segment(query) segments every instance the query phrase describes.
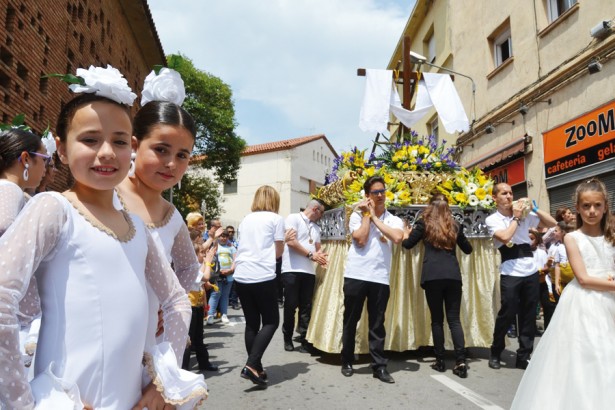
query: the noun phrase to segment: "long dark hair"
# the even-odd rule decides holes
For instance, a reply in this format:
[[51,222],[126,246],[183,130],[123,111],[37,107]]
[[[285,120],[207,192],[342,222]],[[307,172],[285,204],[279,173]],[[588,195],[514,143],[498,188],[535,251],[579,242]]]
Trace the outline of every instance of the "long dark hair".
[[194,120],[190,114],[181,107],[171,102],[163,101],[151,101],[142,107],[135,116],[133,124],[134,129],[133,132],[136,138],[140,141],[144,139],[150,132],[153,127],[157,125],[163,124],[183,127],[188,130],[194,139],[196,138],[196,128]]
[[430,243],[436,248],[450,250],[454,249],[456,244],[457,234],[459,227],[457,223],[454,219],[450,210],[446,197],[442,194],[436,194],[432,196],[429,204],[422,215],[425,225],[425,240]]
[[0,173],[11,167],[16,160],[18,159],[22,152],[37,152],[41,147],[41,138],[31,132],[19,129],[11,129],[0,132]]
[[[603,182],[596,178],[592,178],[580,183],[575,190],[574,199],[578,209],[581,194],[588,192],[597,192],[602,195],[605,203],[605,212],[600,222],[600,226],[606,240],[615,246],[615,221],[610,209],[609,198],[608,192]],[[577,229],[581,228],[583,224],[583,221],[580,215],[576,218],[576,223]]]
[[88,104],[95,102],[104,102],[116,105],[122,108],[126,113],[129,118],[131,118],[129,109],[127,106],[105,97],[99,96],[93,93],[83,93],[75,97],[67,103],[64,106],[60,112],[56,125],[56,133],[62,142],[66,141],[68,129],[75,114],[78,109]]

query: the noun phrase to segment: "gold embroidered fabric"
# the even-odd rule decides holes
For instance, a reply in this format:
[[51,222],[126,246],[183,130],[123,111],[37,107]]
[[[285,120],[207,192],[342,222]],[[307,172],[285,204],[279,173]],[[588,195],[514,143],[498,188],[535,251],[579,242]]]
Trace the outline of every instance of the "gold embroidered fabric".
[[[415,350],[419,347],[433,344],[431,338],[431,321],[423,290],[420,286],[420,278],[422,266],[423,244],[409,250],[404,250],[400,245],[394,245],[390,279],[390,296],[385,317],[386,336],[385,349],[395,351]],[[499,255],[488,238],[469,239],[474,250],[469,256],[458,250],[457,255],[460,265],[463,283],[463,292],[461,308],[461,320],[465,335],[466,347],[487,347],[491,345],[495,316],[500,305],[499,288]],[[327,269],[317,268],[311,320],[306,337],[317,348],[328,353],[339,353],[341,349],[341,341],[343,321],[343,274],[348,248],[347,241],[323,241],[322,247],[329,255],[329,264]],[[368,342],[367,312],[365,306],[358,327],[355,349],[355,353],[369,353]],[[447,324],[445,327],[446,349],[452,349],[452,340]]]

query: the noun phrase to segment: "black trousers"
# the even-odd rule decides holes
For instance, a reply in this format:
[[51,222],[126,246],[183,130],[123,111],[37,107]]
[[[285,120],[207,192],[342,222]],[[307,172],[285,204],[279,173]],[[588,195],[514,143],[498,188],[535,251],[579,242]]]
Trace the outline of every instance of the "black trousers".
[[236,289],[239,297],[246,322],[245,333],[245,344],[248,355],[246,365],[258,371],[262,371],[263,369],[261,360],[279,324],[279,310],[277,300],[277,287],[276,278],[268,281],[256,283],[242,283],[236,282]]
[[384,323],[386,309],[390,293],[389,285],[348,278],[344,278],[344,307],[342,345],[342,363],[352,363],[354,359],[355,339],[358,321],[361,317],[365,300],[367,299],[367,304],[369,335],[369,350],[372,357],[371,367],[375,370],[381,367],[386,367],[387,361],[384,355],[384,345],[386,334]]
[[544,283],[540,283],[540,303],[543,309],[544,319],[544,330],[546,330],[554,313],[556,307],[556,303],[550,301],[549,296],[549,292],[547,283],[543,282]]
[[209,354],[207,349],[204,344],[203,337],[204,339],[203,329],[204,323],[204,310],[203,306],[198,307],[192,306],[192,313],[189,330],[189,336],[192,347],[188,347],[184,353],[182,363],[182,369],[189,370],[190,368],[190,350],[194,351],[197,359],[198,365],[201,370],[209,363]]
[[293,333],[295,326],[295,311],[299,308],[298,327],[302,345],[306,343],[305,339],[311,316],[312,302],[315,280],[315,275],[303,272],[284,272],[282,276],[284,287],[284,318],[282,328],[285,342],[291,342]]
[[539,277],[537,272],[527,277],[517,277],[506,275],[500,275],[501,306],[496,319],[491,350],[493,356],[499,357],[505,346],[505,335],[516,314],[518,314],[519,318],[518,335],[519,347],[517,351],[517,360],[528,360],[533,349],[533,345],[536,328],[535,318],[536,312],[536,308],[539,298]]
[[442,359],[445,351],[444,344],[444,331],[443,327],[444,317],[444,311],[446,311],[446,317],[453,341],[456,360],[458,363],[465,361],[465,343],[463,330],[460,319],[460,309],[462,294],[462,282],[458,280],[443,279],[424,282],[424,288],[427,302],[431,315],[431,326],[436,358]]

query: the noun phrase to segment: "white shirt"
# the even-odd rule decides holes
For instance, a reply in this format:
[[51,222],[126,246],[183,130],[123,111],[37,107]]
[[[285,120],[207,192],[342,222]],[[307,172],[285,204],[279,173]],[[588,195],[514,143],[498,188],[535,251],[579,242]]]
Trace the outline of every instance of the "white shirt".
[[554,263],[558,263],[562,264],[564,263],[568,263],[568,259],[566,251],[565,246],[562,242],[558,242],[554,244],[553,244],[549,250],[549,255],[553,256],[554,262]]
[[[385,238],[384,242],[381,240],[382,234],[375,224],[370,222],[370,228],[367,242],[364,247],[357,247],[355,241],[352,242],[348,254],[344,273],[344,277],[378,283],[388,285],[392,251],[392,242]],[[403,230],[403,221],[385,210],[384,214],[380,218],[386,225],[396,229]],[[350,216],[349,227],[350,234],[361,227],[362,217],[359,213],[355,212]]]
[[272,212],[261,211],[259,212],[253,212],[247,215],[240,224],[238,229],[240,242],[235,262],[236,266],[234,275],[234,279],[240,283],[258,283],[274,279],[276,277],[275,268],[276,263],[275,246],[275,241],[283,241],[285,235],[283,218],[279,215]]
[[[537,272],[538,268],[533,257],[525,257],[516,259],[508,260],[500,264],[500,274],[520,277],[527,277]],[[538,226],[540,219],[536,213],[530,212],[527,217],[520,221],[511,240],[512,244],[526,244],[531,245],[531,241],[529,237],[529,229]],[[496,231],[507,229],[513,221],[513,216],[505,216],[498,211],[486,218],[485,222],[492,238]],[[494,238],[492,239],[496,248],[506,245]]]
[[[296,232],[296,240],[308,251],[315,252],[317,243],[321,241],[320,235],[321,231],[320,227],[316,224],[308,219],[303,212],[292,214],[287,217],[285,221],[285,230],[293,228]],[[300,253],[285,245],[282,263],[282,273],[289,272],[301,272],[315,275],[315,265],[313,261],[307,258],[305,254]]]

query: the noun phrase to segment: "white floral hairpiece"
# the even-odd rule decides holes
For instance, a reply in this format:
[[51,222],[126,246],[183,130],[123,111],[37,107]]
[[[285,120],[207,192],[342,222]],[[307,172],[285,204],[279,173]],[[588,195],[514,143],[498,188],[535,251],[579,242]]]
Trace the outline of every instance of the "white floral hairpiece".
[[56,142],[54,137],[52,133],[48,127],[44,132],[42,137],[41,140],[46,149],[48,155],[51,156],[56,152]]
[[126,80],[120,72],[120,71],[108,64],[106,68],[90,66],[87,70],[79,67],[76,71],[76,76],[69,74],[64,75],[60,74],[50,74],[45,77],[59,77],[64,81],[70,83],[69,88],[76,93],[95,93],[96,95],[108,98],[121,104],[132,105],[137,96],[133,93]]
[[141,107],[151,101],[168,101],[180,106],[183,102],[186,96],[184,83],[179,73],[173,69],[162,67],[158,72],[155,68],[145,79],[142,94]]

